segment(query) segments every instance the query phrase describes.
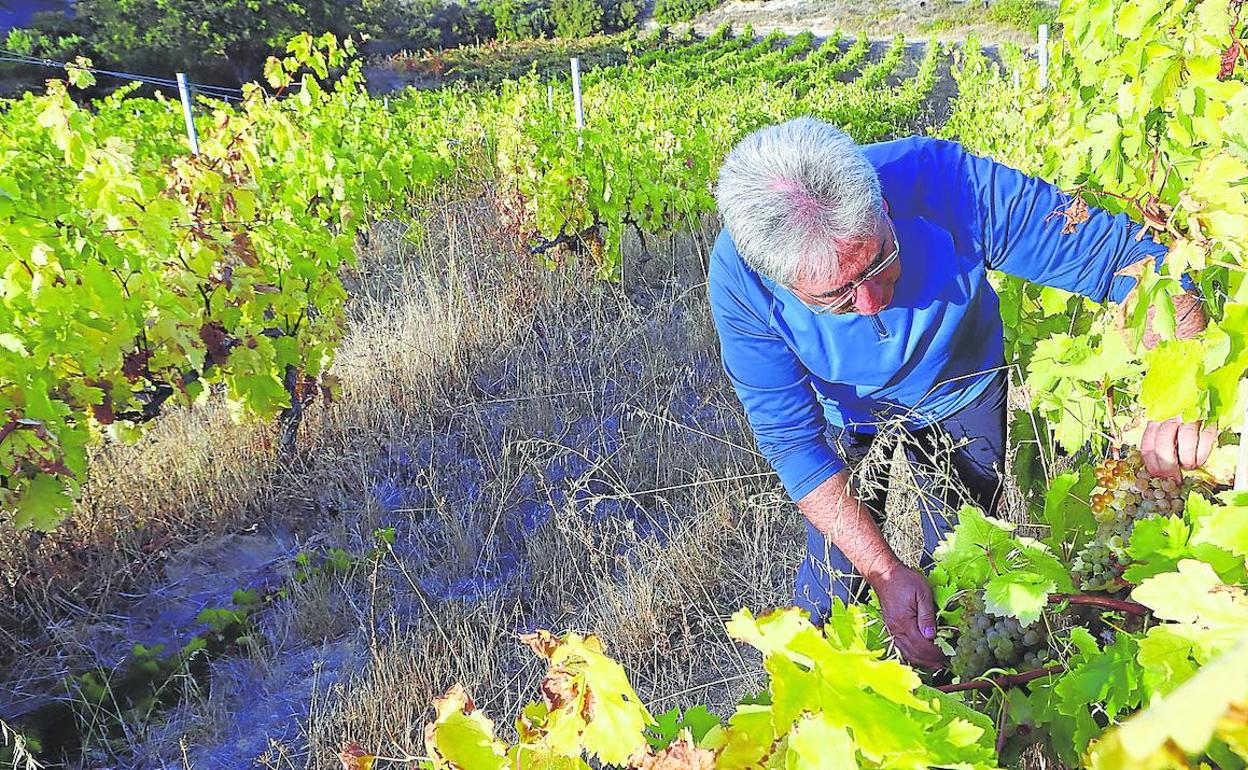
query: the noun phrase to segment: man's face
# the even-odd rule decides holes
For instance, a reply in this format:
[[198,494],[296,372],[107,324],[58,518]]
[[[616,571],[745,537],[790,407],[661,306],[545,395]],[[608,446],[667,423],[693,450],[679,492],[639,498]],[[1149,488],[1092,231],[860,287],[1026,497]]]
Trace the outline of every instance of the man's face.
[[875,314],[886,308],[892,301],[895,287],[901,273],[896,234],[887,213],[883,213],[871,238],[842,246],[836,273],[821,280],[799,279],[791,288],[796,296],[812,308],[828,308],[817,312]]

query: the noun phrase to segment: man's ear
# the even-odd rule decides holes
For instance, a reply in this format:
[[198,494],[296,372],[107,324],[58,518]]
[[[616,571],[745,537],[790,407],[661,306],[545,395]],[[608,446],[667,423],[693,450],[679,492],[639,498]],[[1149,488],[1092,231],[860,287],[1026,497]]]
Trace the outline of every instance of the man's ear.
[[887,214],[890,212],[888,201],[886,199],[882,199],[883,209],[884,213]]

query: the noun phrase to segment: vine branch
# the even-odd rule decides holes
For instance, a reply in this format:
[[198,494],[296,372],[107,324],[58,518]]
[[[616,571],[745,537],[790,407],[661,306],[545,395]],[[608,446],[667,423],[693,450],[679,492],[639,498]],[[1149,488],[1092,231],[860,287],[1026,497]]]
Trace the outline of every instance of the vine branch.
[[1017,686],[1038,679],[1062,673],[1066,670],[1064,665],[1056,665],[1045,668],[1014,674],[1007,674],[990,677],[984,677],[966,682],[939,686],[933,689],[946,693],[969,691],[994,690]]
[[1054,604],[1065,602],[1072,604],[1090,606],[1111,611],[1116,611],[1139,616],[1144,616],[1152,612],[1147,606],[1133,601],[1093,595],[1069,594],[1051,594],[1048,599],[1049,603]]

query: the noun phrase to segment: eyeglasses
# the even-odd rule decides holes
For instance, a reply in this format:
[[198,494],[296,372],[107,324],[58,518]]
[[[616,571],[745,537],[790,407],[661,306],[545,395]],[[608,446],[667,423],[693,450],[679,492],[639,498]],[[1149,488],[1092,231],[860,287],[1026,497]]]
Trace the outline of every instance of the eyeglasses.
[[818,303],[811,303],[801,296],[797,294],[796,290],[788,289],[813,313],[818,315],[842,311],[853,302],[857,289],[863,284],[873,279],[889,268],[899,258],[900,246],[891,218],[885,216],[894,244],[894,250],[888,255],[881,253],[875,262],[855,281],[848,286],[841,292],[832,297],[820,296]]

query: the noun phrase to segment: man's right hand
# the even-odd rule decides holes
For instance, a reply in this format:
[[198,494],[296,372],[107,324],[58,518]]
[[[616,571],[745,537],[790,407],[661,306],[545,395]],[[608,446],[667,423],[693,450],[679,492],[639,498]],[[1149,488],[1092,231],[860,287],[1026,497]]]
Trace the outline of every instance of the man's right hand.
[[936,634],[936,611],[933,593],[927,580],[923,575],[899,562],[868,580],[879,599],[885,624],[902,654],[911,664],[931,668],[945,667],[948,662],[946,656],[932,641]]
[[905,566],[894,553],[881,532],[872,513],[851,488],[848,470],[842,470],[828,479],[797,503],[798,507],[812,524],[838,547],[867,580],[879,598],[885,623],[904,657],[914,665],[936,668],[946,664],[945,656],[934,643],[936,614],[933,594],[925,576]]

